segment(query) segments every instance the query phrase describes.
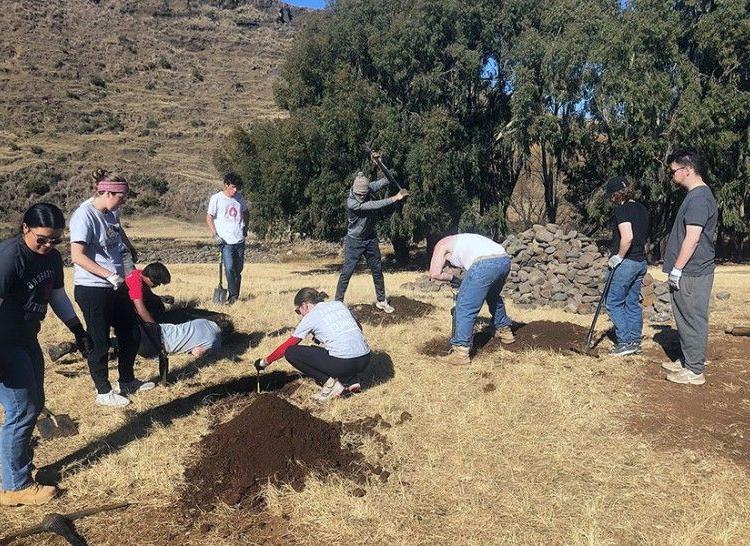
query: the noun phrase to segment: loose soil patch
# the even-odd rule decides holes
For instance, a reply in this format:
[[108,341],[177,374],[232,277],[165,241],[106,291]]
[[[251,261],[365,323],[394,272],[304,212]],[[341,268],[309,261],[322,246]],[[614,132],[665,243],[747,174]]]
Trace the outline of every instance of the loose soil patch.
[[[571,348],[583,344],[588,331],[585,327],[573,323],[546,321],[534,321],[527,324],[516,323],[512,327],[516,339],[515,343],[507,345],[501,343],[499,339],[491,338],[489,330],[484,330],[474,335],[472,354],[483,353],[489,353],[501,351],[518,352],[535,349],[564,352],[569,352]],[[439,336],[427,341],[420,350],[421,354],[434,357],[445,356],[450,348],[449,338]]]
[[186,506],[207,510],[219,501],[232,505],[262,506],[262,501],[258,496],[261,487],[267,483],[291,485],[297,491],[304,487],[305,476],[312,470],[353,474],[361,471],[363,467],[355,463],[362,459],[362,455],[341,446],[341,425],[321,420],[283,399],[271,394],[262,394],[230,421],[219,426],[198,443],[202,454],[198,461],[185,472],[186,481],[189,485],[184,497]]
[[701,386],[676,385],[665,380],[667,372],[661,369],[660,363],[679,357],[679,343],[676,330],[667,327],[655,337],[659,344],[643,351],[650,363],[644,372],[644,379],[637,384],[641,397],[630,420],[635,429],[647,435],[666,450],[685,448],[726,457],[750,469],[750,366],[746,360],[750,351],[750,338],[729,335],[716,328],[711,328],[706,373],[707,382]]
[[355,305],[350,308],[354,316],[362,323],[385,326],[393,324],[397,324],[411,322],[430,313],[435,309],[434,305],[428,303],[402,296],[396,296],[389,299],[389,303],[396,309],[393,313],[387,314],[375,307],[375,304],[359,304]]

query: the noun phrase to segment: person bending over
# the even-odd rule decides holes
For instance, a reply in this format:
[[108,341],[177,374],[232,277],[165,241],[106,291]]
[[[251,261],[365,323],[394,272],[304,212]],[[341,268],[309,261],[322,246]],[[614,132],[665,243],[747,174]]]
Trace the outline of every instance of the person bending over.
[[613,210],[611,219],[613,234],[611,249],[613,253],[608,263],[612,278],[606,301],[607,311],[615,328],[616,344],[609,353],[616,356],[624,356],[641,352],[641,341],[643,321],[642,308],[639,301],[643,279],[647,270],[645,244],[649,229],[649,214],[645,206],[634,199],[634,192],[624,177],[616,177],[608,182],[605,195],[615,206]]
[[40,203],[32,206],[25,213],[19,234],[0,243],[0,369],[0,404],[4,409],[4,418],[0,436],[0,456],[2,487],[0,494],[0,506],[33,505],[45,503],[55,496],[57,488],[36,483],[33,478],[33,454],[31,443],[33,429],[45,403],[44,388],[44,359],[37,338],[49,305],[75,336],[78,349],[85,355],[91,347],[91,343],[64,289],[62,256],[54,247],[61,243],[65,221],[63,213],[55,205]]
[[[481,235],[468,233],[448,236],[440,240],[435,247],[431,260],[429,274],[432,279],[451,282],[459,287],[455,310],[455,327],[451,343],[451,351],[446,358],[447,362],[454,365],[465,365],[470,363],[470,352],[476,318],[485,300],[492,315],[492,326],[495,335],[504,344],[514,343],[515,339],[511,329],[512,321],[507,315],[501,292],[510,270],[511,260],[501,245]],[[442,271],[446,261],[455,266],[466,270],[461,283],[450,273]]]
[[[256,369],[262,369],[284,356],[290,364],[304,374],[312,377],[323,388],[315,395],[314,400],[322,403],[337,397],[346,392],[354,393],[361,390],[359,375],[366,369],[370,362],[370,349],[359,324],[346,306],[340,301],[326,302],[327,294],[308,287],[300,290],[294,298],[295,313],[302,317],[292,336],[266,357],[255,361]],[[300,346],[299,343],[311,333],[315,342],[323,346]]]

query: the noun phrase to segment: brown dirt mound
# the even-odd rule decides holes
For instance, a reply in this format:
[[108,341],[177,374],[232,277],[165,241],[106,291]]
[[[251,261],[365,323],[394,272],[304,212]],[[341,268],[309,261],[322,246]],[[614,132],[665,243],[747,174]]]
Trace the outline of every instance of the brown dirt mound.
[[288,484],[297,490],[303,489],[305,476],[312,470],[347,472],[356,473],[358,467],[354,464],[362,455],[341,447],[341,425],[329,423],[315,417],[274,394],[262,394],[230,421],[220,425],[210,434],[200,441],[199,446],[202,454],[199,460],[185,471],[186,481],[189,485],[184,497],[185,505],[206,510],[219,501],[232,505],[242,504],[261,505],[258,495],[261,486],[268,482],[275,484]]
[[[497,339],[491,338],[489,332],[485,330],[475,334],[472,350],[472,354],[501,351],[520,352],[532,349],[567,352],[573,347],[582,345],[588,332],[587,328],[573,323],[546,321],[536,321],[526,324],[515,324],[513,328],[516,339],[515,343],[508,345],[503,344]],[[427,341],[420,350],[421,354],[429,356],[445,356],[450,349],[449,338],[438,336]]]
[[435,306],[431,304],[403,296],[397,296],[389,298],[389,302],[395,309],[394,313],[387,314],[375,307],[374,304],[361,304],[355,305],[350,308],[354,316],[362,323],[374,325],[387,325],[411,322],[428,314],[434,310]]

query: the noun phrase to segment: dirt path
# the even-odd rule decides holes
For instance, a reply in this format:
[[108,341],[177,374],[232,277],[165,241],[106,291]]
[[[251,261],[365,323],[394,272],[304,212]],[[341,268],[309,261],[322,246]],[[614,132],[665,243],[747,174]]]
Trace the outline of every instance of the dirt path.
[[634,427],[666,450],[687,448],[728,458],[745,467],[750,469],[750,365],[747,359],[750,354],[750,337],[740,337],[728,335],[717,329],[712,330],[709,342],[708,363],[706,372],[707,382],[702,386],[685,386],[673,384],[665,380],[666,372],[660,368],[660,363],[677,357],[679,344],[676,331],[671,328],[666,328],[654,337],[658,344],[644,352],[650,363],[637,387],[641,400],[630,420]]

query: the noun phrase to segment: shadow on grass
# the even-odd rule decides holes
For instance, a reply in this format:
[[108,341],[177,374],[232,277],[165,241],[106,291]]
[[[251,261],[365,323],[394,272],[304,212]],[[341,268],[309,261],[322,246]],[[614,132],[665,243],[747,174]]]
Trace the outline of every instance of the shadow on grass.
[[671,326],[667,325],[655,325],[654,327],[657,331],[653,338],[656,343],[661,346],[670,361],[676,361],[682,357],[678,331]]
[[[170,425],[174,420],[187,416],[201,406],[215,403],[216,401],[233,395],[256,392],[256,377],[254,373],[251,375],[208,387],[183,398],[177,399],[134,415],[123,425],[114,431],[96,440],[66,456],[40,469],[45,481],[59,482],[64,468],[78,469],[96,462],[103,457],[119,451],[130,443],[148,436],[154,428]],[[260,375],[261,390],[265,392],[277,391],[298,378],[298,374],[276,371]]]
[[393,362],[390,356],[386,353],[379,351],[372,351],[371,358],[369,366],[360,374],[359,378],[363,389],[368,389],[387,382],[395,376],[395,370]]

